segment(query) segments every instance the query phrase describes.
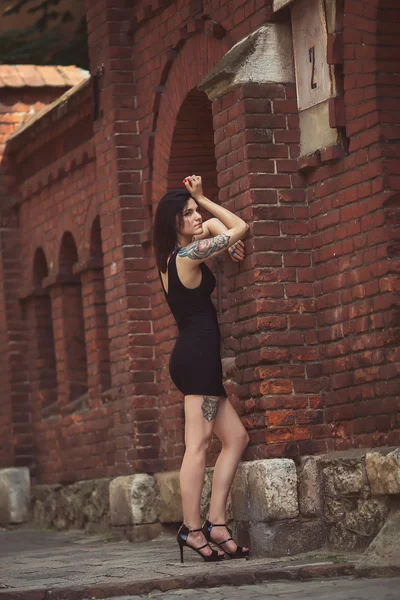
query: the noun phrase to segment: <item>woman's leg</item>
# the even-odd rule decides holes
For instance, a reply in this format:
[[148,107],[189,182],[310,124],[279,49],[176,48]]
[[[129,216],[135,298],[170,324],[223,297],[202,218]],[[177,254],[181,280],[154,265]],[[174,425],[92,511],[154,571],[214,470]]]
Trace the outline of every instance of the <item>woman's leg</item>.
[[[222,443],[222,449],[217,461],[214,469],[211,500],[210,507],[210,519],[211,523],[221,524],[226,522],[226,508],[228,496],[235,474],[243,452],[249,442],[249,437],[242,423],[235,410],[227,398],[221,398],[217,415],[214,426],[214,432]],[[212,528],[212,539],[218,542],[225,540],[229,536],[227,530],[221,527]],[[232,540],[222,546],[229,552],[234,552],[237,546]]]
[[[212,435],[213,428],[219,405],[219,397],[191,395],[185,397],[184,405],[185,411],[185,452],[180,472],[180,482],[183,510],[184,523],[191,529],[197,529],[201,528],[200,503],[204,479],[207,452]],[[200,547],[207,542],[201,531],[189,534],[188,539],[189,546]],[[200,551],[207,556],[211,553],[211,549],[207,547]]]

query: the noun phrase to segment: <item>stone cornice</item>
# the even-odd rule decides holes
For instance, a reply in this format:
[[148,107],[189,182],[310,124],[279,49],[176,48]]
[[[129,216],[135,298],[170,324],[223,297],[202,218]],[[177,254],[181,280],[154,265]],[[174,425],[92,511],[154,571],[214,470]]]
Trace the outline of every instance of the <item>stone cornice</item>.
[[206,93],[210,100],[214,100],[239,86],[249,82],[260,83],[291,83],[295,81],[291,31],[290,26],[285,23],[268,23],[233,46],[222,59],[199,84],[198,89]]

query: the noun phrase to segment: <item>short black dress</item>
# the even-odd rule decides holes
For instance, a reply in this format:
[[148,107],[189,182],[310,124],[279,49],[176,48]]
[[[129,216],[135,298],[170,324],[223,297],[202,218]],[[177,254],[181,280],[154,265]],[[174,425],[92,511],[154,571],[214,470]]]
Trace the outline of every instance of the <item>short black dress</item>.
[[184,286],[180,280],[177,272],[176,259],[179,248],[173,252],[168,264],[168,293],[164,290],[167,302],[178,326],[179,334],[170,358],[169,369],[172,380],[178,389],[185,395],[227,396],[222,380],[222,368],[220,352],[220,346],[221,338],[216,311],[211,299],[211,295],[215,288],[216,282],[214,275],[205,263],[200,264],[202,275],[201,283],[196,289],[190,289]]

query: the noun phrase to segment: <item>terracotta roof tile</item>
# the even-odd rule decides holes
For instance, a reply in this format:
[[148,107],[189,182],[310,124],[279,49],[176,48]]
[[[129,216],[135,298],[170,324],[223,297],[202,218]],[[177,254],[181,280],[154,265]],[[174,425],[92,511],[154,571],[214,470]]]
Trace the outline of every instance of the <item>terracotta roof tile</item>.
[[9,87],[43,87],[47,86],[52,87],[72,87],[80,83],[89,77],[88,72],[75,66],[53,66],[31,65],[0,65],[0,88]]
[[[75,66],[57,66],[58,69],[62,74],[66,80],[70,82],[69,85],[73,86],[78,84],[89,75],[87,72],[82,70]],[[84,77],[83,74],[87,74]]]
[[0,65],[0,83],[1,87],[23,87],[25,84],[23,79],[22,79],[13,65]]
[[[45,85],[44,79],[40,74],[40,72],[35,65],[15,65],[15,69],[16,71],[24,82],[25,86],[32,87],[41,87]],[[0,71],[1,73],[1,66]]]
[[45,81],[45,85],[52,87],[59,87],[68,86],[69,84],[55,66],[40,66],[40,73]]
[[62,118],[64,111],[57,111],[57,107],[64,104],[67,110],[68,108],[68,101],[82,90],[86,88],[90,85],[89,78],[86,77],[77,85],[64,92],[60,97],[50,104],[40,109],[40,106],[37,107],[38,111],[33,114],[29,114],[23,121],[18,129],[11,134],[8,139],[9,142],[18,137],[25,131],[31,127],[37,122],[47,117],[45,116],[53,113],[53,118]]

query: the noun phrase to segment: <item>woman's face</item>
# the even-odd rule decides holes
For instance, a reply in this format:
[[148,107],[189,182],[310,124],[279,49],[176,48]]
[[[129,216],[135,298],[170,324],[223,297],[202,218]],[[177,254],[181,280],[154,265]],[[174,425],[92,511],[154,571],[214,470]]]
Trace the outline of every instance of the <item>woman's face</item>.
[[203,232],[202,217],[200,213],[200,209],[198,205],[193,198],[190,198],[184,208],[183,213],[183,220],[181,228],[179,230],[179,234],[186,236],[191,237],[195,235],[199,235]]

